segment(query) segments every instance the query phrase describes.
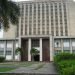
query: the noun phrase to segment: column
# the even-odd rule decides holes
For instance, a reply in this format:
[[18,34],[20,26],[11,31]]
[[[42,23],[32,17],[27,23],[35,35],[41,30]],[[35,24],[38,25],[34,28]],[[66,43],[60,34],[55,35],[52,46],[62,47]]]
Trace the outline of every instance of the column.
[[25,13],[26,9],[26,5],[24,5],[24,14],[23,19],[24,17],[23,24],[23,35],[25,35],[25,18],[26,14],[25,16],[26,12]]
[[5,45],[4,50],[4,56],[6,59],[6,39],[4,43],[5,44],[4,47]]
[[40,61],[42,61],[42,38],[40,38]]
[[72,53],[72,42],[70,38],[70,53]]
[[21,37],[19,37],[19,46],[21,49]]
[[[21,49],[21,40],[22,40],[20,36],[19,38],[19,46]],[[19,54],[19,61],[21,61],[21,58]]]
[[15,43],[16,42],[12,41],[12,60],[15,60]]
[[50,35],[50,61],[53,61],[54,54],[53,45],[53,37],[54,36]]
[[60,52],[64,52],[63,45],[64,43],[62,38],[61,40],[61,49],[62,51]]
[[31,48],[31,38],[29,38],[28,41],[28,61],[31,61],[31,56],[30,52]]

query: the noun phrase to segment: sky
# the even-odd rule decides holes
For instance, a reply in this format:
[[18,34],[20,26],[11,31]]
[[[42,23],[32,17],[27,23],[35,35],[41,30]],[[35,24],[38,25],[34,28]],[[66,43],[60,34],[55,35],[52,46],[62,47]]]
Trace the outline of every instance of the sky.
[[11,0],[14,1],[30,1],[28,0]]
[[[11,0],[14,1],[31,1],[29,0]],[[75,0],[72,0],[74,1],[75,1]]]

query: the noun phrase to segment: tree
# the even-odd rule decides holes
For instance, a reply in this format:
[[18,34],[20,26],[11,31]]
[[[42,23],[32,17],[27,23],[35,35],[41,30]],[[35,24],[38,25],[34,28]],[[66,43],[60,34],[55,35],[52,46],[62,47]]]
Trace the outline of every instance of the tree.
[[34,61],[34,55],[38,55],[39,53],[39,51],[37,49],[33,48],[32,48],[30,52],[31,53],[32,61]]
[[19,60],[21,60],[22,49],[19,47],[17,47],[15,51],[15,53],[19,55]]
[[10,27],[9,23],[14,24],[12,25],[17,25],[18,23],[18,17],[20,16],[20,12],[19,8],[16,3],[8,0],[0,0],[0,24],[1,22],[4,29],[5,30],[6,30]]
[[21,54],[22,53],[22,49],[18,47],[19,48],[16,48],[15,52],[16,54],[20,53]]

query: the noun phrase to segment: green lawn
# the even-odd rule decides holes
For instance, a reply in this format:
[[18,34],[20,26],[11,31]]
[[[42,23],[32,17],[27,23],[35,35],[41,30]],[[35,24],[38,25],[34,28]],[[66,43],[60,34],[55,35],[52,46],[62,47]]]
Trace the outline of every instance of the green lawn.
[[5,72],[10,71],[15,69],[17,68],[5,67],[1,67],[0,70],[0,72]]
[[26,67],[30,66],[35,63],[38,63],[36,62],[7,62],[5,63],[0,63],[0,72],[5,72],[16,69],[20,67]]

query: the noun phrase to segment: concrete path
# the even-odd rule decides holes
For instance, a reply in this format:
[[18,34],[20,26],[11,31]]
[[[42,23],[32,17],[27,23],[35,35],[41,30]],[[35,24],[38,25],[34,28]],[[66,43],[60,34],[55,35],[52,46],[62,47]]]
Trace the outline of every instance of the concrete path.
[[15,70],[10,71],[9,73],[25,73],[28,74],[26,73],[31,74],[29,73],[34,74],[44,74],[48,75],[46,74],[51,75],[58,75],[54,65],[53,63],[37,63],[39,64],[34,64],[30,66],[26,67],[21,67]]

